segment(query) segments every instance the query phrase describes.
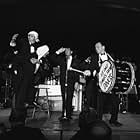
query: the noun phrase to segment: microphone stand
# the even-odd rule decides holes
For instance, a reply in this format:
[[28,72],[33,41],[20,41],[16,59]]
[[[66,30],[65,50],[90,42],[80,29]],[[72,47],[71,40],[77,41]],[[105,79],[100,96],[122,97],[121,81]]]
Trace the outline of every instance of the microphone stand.
[[[65,78],[65,88],[64,101],[64,112],[63,116],[64,114],[63,119],[67,119],[66,114],[66,107],[67,95],[67,91],[68,83],[67,85],[68,73],[68,69],[66,67],[66,71],[65,75],[66,73]],[[67,63],[66,62],[66,64],[67,64]]]
[[65,79],[65,88],[64,101],[64,114],[62,115],[64,115],[63,119],[67,119],[66,114],[66,107],[67,95],[68,81],[68,72],[69,70],[68,65],[68,61],[69,57],[66,56],[66,66]]

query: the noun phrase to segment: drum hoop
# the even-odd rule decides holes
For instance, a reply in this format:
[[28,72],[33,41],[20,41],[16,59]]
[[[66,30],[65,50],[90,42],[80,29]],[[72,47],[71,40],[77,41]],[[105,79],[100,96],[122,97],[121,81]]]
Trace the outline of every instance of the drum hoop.
[[131,80],[129,88],[128,87],[127,91],[123,92],[123,94],[128,94],[132,88],[134,84],[135,78],[135,71],[131,63],[129,62],[124,61],[121,63],[125,63],[129,65],[131,72]]
[[[112,68],[113,77],[111,83],[111,84],[107,91],[103,91],[101,87],[100,83],[99,84],[100,89],[101,88],[102,92],[109,93],[110,93],[113,88],[115,84],[116,78],[116,72],[115,63],[114,65],[113,61],[109,60],[107,60],[102,63],[102,64],[107,62],[110,63],[110,64]],[[100,69],[101,71],[101,66]]]

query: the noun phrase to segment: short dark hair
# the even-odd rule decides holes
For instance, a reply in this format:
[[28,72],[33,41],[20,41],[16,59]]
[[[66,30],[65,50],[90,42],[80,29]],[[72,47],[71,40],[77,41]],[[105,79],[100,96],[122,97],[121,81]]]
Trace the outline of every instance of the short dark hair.
[[112,130],[106,122],[102,120],[95,120],[95,121],[88,125],[87,133],[88,133],[90,138],[96,140],[111,140],[112,138]]
[[43,134],[39,128],[26,127],[22,126],[18,126],[14,128],[9,131],[6,132],[8,133],[4,133],[6,134],[2,136],[3,140],[11,140],[9,139],[19,140],[20,138],[25,139],[25,140],[30,138],[31,137],[33,138],[31,139],[38,140],[47,140],[47,139],[44,134]]
[[79,127],[82,128],[86,128],[88,125],[89,124],[97,119],[97,113],[95,109],[93,108],[86,107],[80,112],[79,117]]
[[90,122],[92,123],[87,123],[89,124],[85,127],[81,127],[79,131],[76,131],[78,132],[74,135],[72,137],[70,140],[112,140],[112,130],[107,123],[101,120],[99,120],[95,119],[97,120]]

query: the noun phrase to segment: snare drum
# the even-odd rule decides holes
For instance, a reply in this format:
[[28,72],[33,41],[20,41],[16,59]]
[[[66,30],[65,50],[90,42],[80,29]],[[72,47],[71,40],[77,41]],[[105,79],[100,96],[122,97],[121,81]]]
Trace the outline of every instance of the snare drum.
[[118,61],[114,63],[113,62],[108,60],[103,62],[100,68],[99,75],[99,86],[102,92],[107,93],[115,92],[116,93],[121,93],[125,94],[129,93],[129,92],[133,86],[135,78],[135,72],[133,67],[131,63],[124,61]]

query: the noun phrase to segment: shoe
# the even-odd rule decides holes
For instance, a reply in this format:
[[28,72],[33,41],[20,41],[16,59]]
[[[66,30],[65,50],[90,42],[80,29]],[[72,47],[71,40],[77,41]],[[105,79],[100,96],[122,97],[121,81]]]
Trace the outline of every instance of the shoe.
[[24,127],[25,126],[25,122],[21,121],[16,121],[18,122],[13,122],[12,121],[11,126],[12,130],[14,128],[20,127]]
[[39,106],[36,102],[32,102],[30,103],[25,103],[25,108],[30,108],[39,107]]
[[70,120],[74,119],[70,116],[66,117]]
[[34,100],[33,105],[36,107],[40,107],[41,105],[35,101]]
[[2,134],[6,133],[6,129],[7,129],[4,123],[0,123],[0,131],[1,133],[0,134]]
[[57,119],[60,121],[65,117],[63,116],[61,116]]
[[123,125],[123,124],[117,121],[109,121],[109,123],[113,126],[119,127]]
[[30,103],[26,103],[24,104],[25,108],[33,108],[34,106],[34,105]]
[[66,121],[70,121],[70,118],[63,116],[62,116],[57,119],[60,119],[58,120],[62,122]]

